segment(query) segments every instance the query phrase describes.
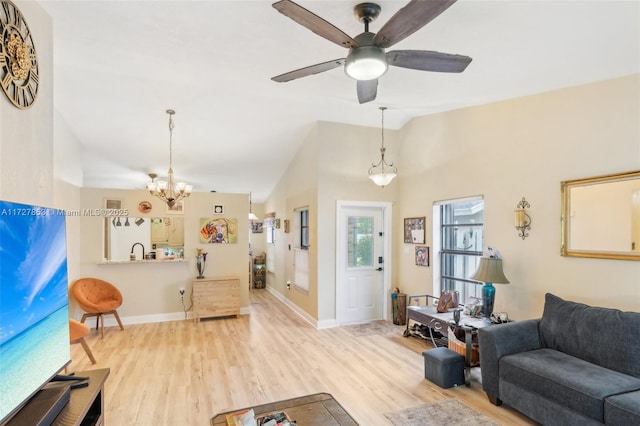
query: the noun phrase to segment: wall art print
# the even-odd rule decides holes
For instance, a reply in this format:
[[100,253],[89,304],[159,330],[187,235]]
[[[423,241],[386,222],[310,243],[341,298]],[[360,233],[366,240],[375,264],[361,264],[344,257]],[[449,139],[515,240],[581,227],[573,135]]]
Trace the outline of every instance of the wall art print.
[[415,246],[415,262],[417,266],[429,266],[429,247],[427,246]]
[[425,244],[425,217],[417,217],[413,218],[404,218],[404,243]]
[[237,219],[233,218],[200,218],[200,243],[237,243]]

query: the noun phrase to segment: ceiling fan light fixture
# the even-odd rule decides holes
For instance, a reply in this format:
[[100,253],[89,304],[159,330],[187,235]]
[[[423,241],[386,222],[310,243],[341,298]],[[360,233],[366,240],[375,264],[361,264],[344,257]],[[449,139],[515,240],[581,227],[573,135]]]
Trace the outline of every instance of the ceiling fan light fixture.
[[385,74],[388,69],[388,64],[385,52],[382,48],[375,46],[363,46],[351,49],[346,59],[345,66],[345,73],[350,77],[356,80],[363,81],[376,79]]

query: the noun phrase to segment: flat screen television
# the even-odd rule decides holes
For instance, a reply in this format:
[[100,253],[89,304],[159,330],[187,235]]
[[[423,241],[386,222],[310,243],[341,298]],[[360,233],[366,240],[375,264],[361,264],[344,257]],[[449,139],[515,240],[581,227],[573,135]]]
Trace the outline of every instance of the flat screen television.
[[21,204],[0,200],[0,424],[5,423],[39,390],[66,366],[70,360],[68,290],[66,233],[65,215],[61,210]]

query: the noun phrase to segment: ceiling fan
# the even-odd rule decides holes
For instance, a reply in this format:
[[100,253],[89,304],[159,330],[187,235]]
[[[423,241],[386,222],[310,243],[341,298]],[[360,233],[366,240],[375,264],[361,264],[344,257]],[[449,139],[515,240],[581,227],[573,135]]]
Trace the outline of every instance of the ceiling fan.
[[272,78],[275,82],[285,82],[330,70],[343,65],[347,75],[357,80],[357,93],[360,104],[375,100],[377,94],[378,78],[386,72],[389,65],[425,71],[456,73],[464,71],[472,59],[467,56],[420,50],[398,50],[385,52],[386,48],[390,47],[417,31],[449,8],[457,0],[412,0],[387,21],[378,33],[369,32],[369,24],[379,16],[382,7],[374,3],[362,3],[354,6],[354,13],[360,22],[364,23],[364,32],[353,38],[346,34],[335,26],[290,0],[280,0],[272,6],[286,16],[324,38],[350,50],[346,57],[332,60],[285,73]]

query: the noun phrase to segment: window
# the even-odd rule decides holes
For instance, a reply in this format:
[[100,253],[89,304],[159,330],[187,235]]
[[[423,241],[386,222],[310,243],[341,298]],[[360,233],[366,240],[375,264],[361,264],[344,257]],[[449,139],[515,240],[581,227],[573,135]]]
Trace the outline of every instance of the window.
[[476,270],[482,255],[483,245],[483,217],[484,203],[481,197],[443,202],[434,206],[434,226],[438,217],[439,227],[434,229],[434,245],[437,245],[440,253],[439,272],[434,278],[439,280],[441,290],[449,290],[460,291],[460,303],[467,303],[470,297],[481,297],[481,283],[469,278]]
[[275,242],[275,218],[273,217],[265,217],[263,224],[264,231],[266,235],[266,243],[269,244],[274,244]]
[[363,267],[373,267],[374,233],[374,217],[352,216],[348,216],[348,234],[347,241],[348,263],[348,268]]
[[309,287],[309,255],[308,251],[309,247],[309,211],[308,207],[302,207],[294,210],[294,240],[295,244],[294,257],[294,285],[298,290],[308,291]]
[[300,228],[300,239],[299,243],[301,248],[309,248],[309,211],[310,210],[306,209],[299,210]]

